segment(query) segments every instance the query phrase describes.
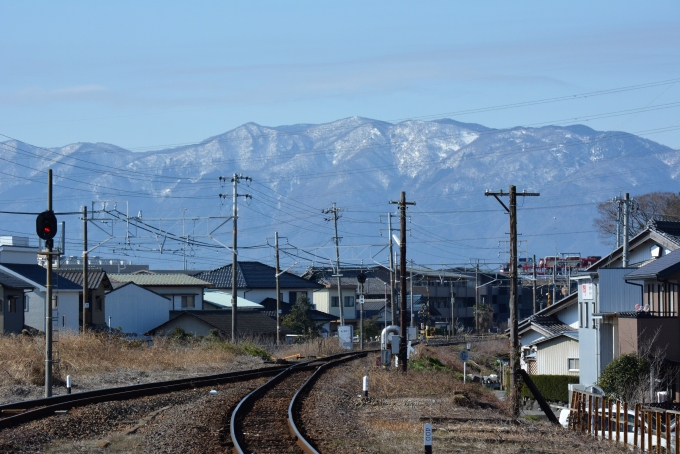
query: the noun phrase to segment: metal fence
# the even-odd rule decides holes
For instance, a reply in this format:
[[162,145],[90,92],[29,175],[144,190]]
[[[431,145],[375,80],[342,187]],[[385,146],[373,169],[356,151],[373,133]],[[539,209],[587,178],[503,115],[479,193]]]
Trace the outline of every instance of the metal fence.
[[636,447],[643,451],[661,453],[673,453],[680,454],[680,411],[637,404],[633,405],[598,394],[581,391],[572,391],[567,427],[575,431],[591,434],[595,436]]

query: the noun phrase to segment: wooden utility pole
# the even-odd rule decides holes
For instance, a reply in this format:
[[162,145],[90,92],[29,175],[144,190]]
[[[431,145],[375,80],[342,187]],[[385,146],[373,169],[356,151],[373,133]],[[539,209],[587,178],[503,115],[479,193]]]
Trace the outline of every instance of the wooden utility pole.
[[[485,191],[485,196],[494,196],[497,200],[510,215],[510,263],[509,267],[510,281],[510,339],[512,351],[510,357],[510,399],[512,403],[512,412],[514,417],[518,417],[520,404],[519,387],[520,383],[519,360],[518,315],[518,306],[517,283],[518,279],[517,264],[517,228],[516,205],[516,186],[512,185],[509,189],[509,193]],[[502,202],[499,196],[505,196],[509,196],[509,208]],[[519,196],[539,196],[539,193],[528,193],[524,190]]]
[[406,211],[407,205],[415,205],[415,202],[406,202],[405,192],[402,190],[399,202],[390,201],[391,204],[398,204],[400,212],[400,279],[400,291],[401,295],[400,308],[400,336],[399,353],[398,357],[402,373],[407,372],[407,345],[406,301],[407,296],[406,279]]
[[478,259],[475,268],[475,333],[479,335],[479,276],[479,261]]

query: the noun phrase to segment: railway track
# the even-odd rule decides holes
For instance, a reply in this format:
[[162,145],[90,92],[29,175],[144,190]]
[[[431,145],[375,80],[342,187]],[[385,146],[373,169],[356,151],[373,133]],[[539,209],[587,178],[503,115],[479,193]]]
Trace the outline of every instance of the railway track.
[[61,395],[45,398],[0,405],[0,429],[17,425],[65,412],[73,408],[104,402],[125,400],[214,385],[232,383],[250,380],[257,378],[274,376],[291,366],[284,365],[272,367],[183,379],[96,390],[72,394]]
[[235,451],[241,454],[254,453],[317,453],[313,441],[306,438],[297,416],[303,397],[318,377],[324,370],[344,362],[359,358],[376,351],[363,351],[346,354],[335,355],[324,359],[292,366],[279,374],[252,392],[241,401],[232,413],[230,427],[230,431]]

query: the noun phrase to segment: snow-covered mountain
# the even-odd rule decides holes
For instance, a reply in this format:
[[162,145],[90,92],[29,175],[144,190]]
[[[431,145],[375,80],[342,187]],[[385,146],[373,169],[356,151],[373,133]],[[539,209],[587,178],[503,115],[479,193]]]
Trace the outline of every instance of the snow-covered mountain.
[[[128,206],[130,214],[143,213],[143,219],[225,215],[231,213],[231,200],[218,197],[232,193],[231,183],[224,184],[218,177],[242,174],[254,179],[251,185],[240,184],[238,194],[252,194],[252,201],[240,197],[239,241],[245,257],[269,260],[272,251],[264,246],[277,230],[288,242],[322,259],[335,255],[327,249],[333,232],[320,211],[335,202],[345,211],[339,225],[344,245],[384,244],[386,221],[379,222],[378,213],[395,212],[389,200],[398,200],[401,191],[418,204],[410,209],[410,258],[425,264],[462,263],[473,257],[502,260],[508,245],[498,242],[507,237],[507,214],[493,198],[484,196],[485,189],[506,190],[513,183],[520,191],[541,192],[541,197],[519,199],[519,231],[526,242],[520,248],[538,256],[575,251],[587,255],[606,253],[592,225],[596,203],[628,191],[633,195],[659,190],[679,191],[679,152],[657,143],[623,132],[598,132],[585,126],[497,129],[445,119],[432,121],[407,121],[396,124],[356,117],[328,123],[270,127],[249,123],[197,144],[138,154],[109,144],[77,143],[58,148],[42,149],[16,141],[1,143],[0,211],[40,212],[46,206],[46,168],[54,169],[54,209],[58,212],[79,211],[84,204],[99,210],[101,200]],[[32,217],[2,214],[0,235],[32,233]],[[80,225],[75,216],[66,218],[70,252],[75,256],[80,248]],[[371,261],[379,247],[343,249],[343,261]],[[181,234],[180,226],[196,235],[205,233],[189,221],[154,221],[159,228]],[[97,252],[110,257],[115,249],[131,254],[117,239]],[[198,268],[212,266],[199,260],[204,252],[194,247],[189,253]],[[141,250],[159,248],[163,240],[139,240]],[[149,256],[140,253],[136,261],[145,262]],[[300,249],[288,252],[299,257]]]

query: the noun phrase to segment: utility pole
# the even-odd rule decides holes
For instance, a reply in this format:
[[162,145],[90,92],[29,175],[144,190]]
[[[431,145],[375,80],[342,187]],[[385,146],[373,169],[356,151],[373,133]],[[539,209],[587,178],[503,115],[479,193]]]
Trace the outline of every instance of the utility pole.
[[322,213],[327,214],[333,214],[333,216],[325,219],[327,221],[334,220],[334,230],[335,234],[334,238],[335,242],[336,258],[336,271],[338,295],[338,299],[340,319],[340,325],[344,327],[344,314],[342,294],[341,281],[342,274],[341,273],[339,259],[339,240],[337,226],[337,221],[340,216],[338,213],[344,210],[336,207],[336,203],[333,201],[331,209],[322,210]]
[[[509,193],[485,191],[486,196],[494,196],[497,200],[509,214],[510,220],[510,265],[509,269],[510,277],[510,335],[512,352],[510,356],[511,382],[510,396],[512,404],[512,412],[514,417],[519,417],[519,382],[520,378],[519,363],[518,315],[517,274],[517,245],[516,186],[511,185],[509,189]],[[499,196],[505,196],[509,195],[509,208],[502,202]],[[539,193],[528,193],[524,191],[518,195],[523,197],[528,196],[539,196]]]
[[[52,260],[53,240],[48,238],[45,242],[47,253],[46,289],[45,310],[45,335],[46,339],[45,344],[46,348],[45,371],[45,397],[52,397],[52,330],[53,326],[52,307]],[[48,169],[48,212],[53,212],[52,201],[52,169]]]
[[450,329],[451,336],[455,336],[455,320],[454,315],[455,317],[454,310],[455,310],[454,306],[455,300],[453,290],[453,281],[449,281],[450,287],[450,291],[451,313],[451,331]]
[[537,307],[536,288],[537,284],[536,265],[536,257],[534,253],[533,258],[532,276],[533,280],[533,313],[535,314],[537,311]]
[[280,336],[281,327],[280,322],[280,287],[279,278],[280,274],[279,265],[279,251],[278,232],[275,232],[275,265],[276,299],[276,321],[277,325],[276,342],[278,346],[281,343]]
[[390,296],[391,318],[391,324],[394,325],[394,314],[395,310],[394,306],[395,298],[395,263],[393,249],[393,244],[391,223],[391,219],[394,214],[388,213],[387,217],[388,219],[388,229],[389,247],[390,259],[389,263],[390,271]]
[[623,241],[622,264],[622,268],[627,268],[629,260],[629,242],[630,220],[630,207],[631,201],[629,193],[625,193],[624,205],[623,220]]
[[[237,277],[238,273],[237,250],[237,224],[238,214],[237,203],[238,197],[253,198],[248,194],[238,194],[237,187],[241,180],[246,181],[252,181],[252,178],[234,173],[231,179],[233,186],[233,193],[231,194],[233,203],[233,228],[232,251],[232,307],[232,322],[231,326],[232,336],[232,343],[237,343]],[[227,198],[230,194],[219,194],[220,198]],[[228,177],[219,177],[221,180],[226,181]]]
[[84,335],[86,332],[87,308],[88,296],[88,264],[89,260],[88,256],[88,252],[87,211],[87,206],[83,206],[83,281],[82,304],[82,331]]
[[413,291],[413,271],[414,263],[412,259],[411,261],[410,282],[410,327],[414,327],[414,323],[413,302],[414,298]]
[[406,238],[406,211],[407,205],[415,205],[415,202],[407,202],[405,192],[402,190],[399,202],[390,201],[389,204],[398,204],[400,213],[400,289],[401,293],[400,316],[400,329],[399,358],[400,368],[403,374],[407,372],[407,352],[406,329]]
[[479,332],[479,258],[477,261],[475,268],[475,333],[478,334]]

